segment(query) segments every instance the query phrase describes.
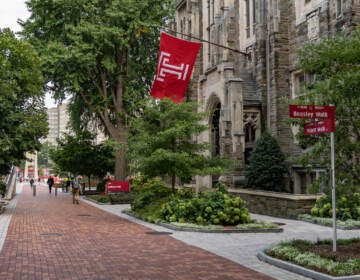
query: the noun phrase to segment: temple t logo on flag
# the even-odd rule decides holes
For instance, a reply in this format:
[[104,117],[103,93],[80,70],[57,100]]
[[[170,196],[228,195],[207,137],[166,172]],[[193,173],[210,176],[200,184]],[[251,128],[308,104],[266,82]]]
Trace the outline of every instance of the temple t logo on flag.
[[177,103],[181,103],[185,94],[186,90],[198,52],[202,44],[180,39],[163,32],[160,39],[160,47],[159,56],[156,74],[151,92],[151,96],[161,99],[168,98]]

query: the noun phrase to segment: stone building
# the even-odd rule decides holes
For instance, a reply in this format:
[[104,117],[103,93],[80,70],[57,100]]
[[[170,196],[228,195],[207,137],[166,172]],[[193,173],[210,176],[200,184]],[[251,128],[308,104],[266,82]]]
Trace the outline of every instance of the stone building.
[[[353,30],[359,21],[360,11],[360,0],[176,0],[175,5],[175,20],[173,28],[179,37],[196,41],[199,37],[203,42],[187,93],[187,99],[198,102],[203,110],[210,110],[208,121],[211,129],[202,135],[198,140],[213,143],[212,154],[226,156],[236,161],[236,167],[231,174],[227,174],[225,179],[233,186],[241,185],[243,179],[242,172],[256,141],[264,130],[268,130],[276,138],[286,156],[296,156],[303,152],[292,139],[292,128],[287,124],[288,114],[288,105],[283,101],[294,97],[301,82],[312,77],[300,71],[297,62],[297,50],[304,42],[333,34],[342,30]],[[306,187],[325,170],[313,168],[310,172],[299,166],[292,166],[289,179],[294,193],[306,193]],[[197,185],[212,185],[218,178],[202,177],[197,179]]]

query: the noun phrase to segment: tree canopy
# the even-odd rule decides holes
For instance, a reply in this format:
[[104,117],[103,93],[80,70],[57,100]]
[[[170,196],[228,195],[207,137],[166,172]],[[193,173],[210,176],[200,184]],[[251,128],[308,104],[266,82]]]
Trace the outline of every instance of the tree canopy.
[[[360,184],[360,29],[358,28],[351,34],[347,34],[343,33],[324,38],[317,42],[310,42],[303,47],[300,51],[299,63],[304,72],[312,76],[313,78],[310,83],[305,84],[297,99],[298,104],[335,105],[336,113],[335,149],[336,167],[336,173],[339,180]],[[319,161],[328,166],[330,165],[330,147],[329,134],[321,134],[311,137],[304,137],[301,132],[298,135],[301,145],[305,148],[311,147],[311,152],[307,157],[314,160]]]
[[162,26],[169,20],[170,8],[174,2],[170,0],[149,0],[145,1],[125,0],[102,1],[98,0],[72,0],[48,1],[28,0],[27,4],[31,14],[30,18],[23,24],[24,30],[22,34],[32,42],[42,58],[42,67],[48,89],[56,98],[61,99],[67,94],[72,96],[77,103],[76,109],[80,119],[84,113],[98,121],[104,130],[114,141],[119,147],[116,158],[115,178],[120,179],[125,179],[126,155],[125,146],[128,132],[127,121],[138,109],[148,94],[153,78],[158,49],[159,29],[154,27]]
[[0,173],[5,174],[9,171],[9,167],[13,164],[19,164],[21,160],[25,159],[25,153],[34,151],[40,149],[40,144],[39,139],[46,136],[48,131],[46,110],[43,99],[44,94],[43,89],[43,77],[39,68],[40,60],[32,46],[24,40],[18,40],[9,29],[0,30],[0,96]]
[[204,175],[219,174],[223,173],[226,168],[233,166],[231,161],[215,157],[207,156],[206,153],[209,149],[209,143],[197,143],[194,138],[210,127],[201,123],[204,119],[206,113],[196,113],[197,103],[186,102],[177,104],[167,99],[159,101],[155,101],[149,104],[144,110],[142,117],[135,119],[132,125],[132,135],[129,142],[129,148],[131,155],[133,171],[138,171],[145,175],[150,177],[161,176],[169,176],[172,180],[172,187],[175,188],[175,181],[176,177],[180,178],[182,182],[186,182],[196,175]]
[[106,142],[99,144],[94,144],[94,135],[92,135],[88,132],[79,132],[74,135],[64,134],[58,141],[58,147],[50,150],[50,157],[59,169],[65,173],[70,173],[74,175],[86,175],[89,179],[93,175],[99,178],[103,178],[108,172],[112,172],[114,167],[113,146]]

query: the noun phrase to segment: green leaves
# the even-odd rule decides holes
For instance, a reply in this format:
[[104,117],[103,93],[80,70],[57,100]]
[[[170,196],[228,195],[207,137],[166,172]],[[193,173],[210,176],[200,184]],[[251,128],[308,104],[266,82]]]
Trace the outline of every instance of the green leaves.
[[[336,171],[337,177],[342,180],[346,179],[350,182],[356,184],[360,182],[360,158],[359,154],[360,148],[360,80],[360,29],[358,28],[350,35],[342,33],[323,39],[318,42],[312,42],[308,44],[300,50],[300,67],[306,72],[315,76],[315,81],[310,84],[306,84],[301,95],[297,100],[299,102],[306,102],[307,104],[326,105],[334,104],[336,109],[336,128],[335,135]],[[330,162],[329,155],[329,134],[322,134],[315,137],[304,137],[302,134],[297,136],[300,142],[304,148],[313,147],[314,141],[318,143],[317,148],[312,150],[312,154],[306,155],[317,159],[323,166],[328,166]]]
[[255,147],[251,154],[249,161],[251,162],[245,167],[244,173],[246,180],[246,187],[271,191],[286,191],[284,183],[284,176],[287,172],[287,168],[285,162],[285,155],[281,152],[278,142],[266,131],[257,142]]
[[89,177],[92,175],[102,178],[109,172],[113,171],[114,163],[113,146],[105,141],[103,144],[94,144],[94,136],[87,132],[77,132],[75,136],[66,134],[58,141],[58,148],[51,150],[50,155],[51,158],[58,167],[64,172],[69,172],[73,174],[83,174]]
[[39,66],[40,60],[36,53],[29,43],[23,40],[18,40],[9,29],[0,30],[0,136],[0,157],[2,160],[0,163],[0,174],[6,174],[12,164],[17,164],[20,160],[25,159],[25,152],[32,151],[39,149],[40,145],[39,139],[46,136],[47,132],[47,118],[43,100],[43,94],[42,86],[43,78]]
[[207,143],[197,143],[194,139],[202,132],[209,128],[201,123],[205,115],[201,113],[196,112],[196,104],[187,102],[176,104],[168,100],[161,100],[149,104],[144,110],[142,116],[134,120],[132,124],[132,135],[129,140],[129,150],[135,171],[139,171],[146,175],[151,177],[158,176],[169,176],[173,178],[178,177],[184,182],[189,181],[193,176],[198,175],[220,174],[226,166],[231,166],[230,161],[215,158],[211,158],[205,155],[205,152],[209,147]]

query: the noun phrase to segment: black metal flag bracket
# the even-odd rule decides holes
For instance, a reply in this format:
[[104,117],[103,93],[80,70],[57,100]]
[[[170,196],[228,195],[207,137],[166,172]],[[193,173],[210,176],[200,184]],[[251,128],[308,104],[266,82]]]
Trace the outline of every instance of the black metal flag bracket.
[[219,47],[229,50],[233,52],[238,53],[245,56],[250,60],[251,60],[251,54],[243,51],[226,46],[216,43],[203,39],[187,34],[182,33],[171,29],[166,27],[160,26],[156,26],[159,28],[168,30],[168,32],[177,34],[188,37],[189,38],[203,42]]

